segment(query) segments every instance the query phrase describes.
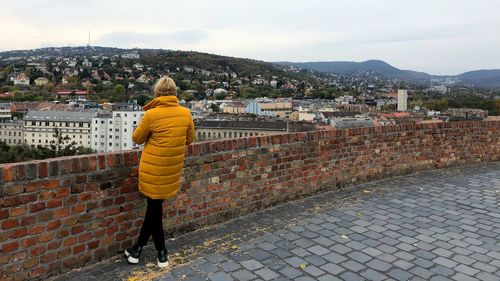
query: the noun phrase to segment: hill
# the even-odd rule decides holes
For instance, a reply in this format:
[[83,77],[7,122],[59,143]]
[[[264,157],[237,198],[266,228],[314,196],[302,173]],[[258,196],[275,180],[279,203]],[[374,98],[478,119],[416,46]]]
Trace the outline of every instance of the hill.
[[445,76],[441,76],[433,75],[422,72],[407,70],[401,70],[381,60],[370,60],[362,62],[342,61],[318,62],[275,62],[275,64],[291,66],[303,69],[307,69],[327,73],[333,73],[345,75],[351,75],[369,72],[380,75],[386,78],[393,79],[398,79],[406,81],[430,83],[432,79],[438,79],[447,77],[457,79],[463,84],[477,87],[496,88],[500,88],[500,70],[480,70],[468,72],[459,75]]

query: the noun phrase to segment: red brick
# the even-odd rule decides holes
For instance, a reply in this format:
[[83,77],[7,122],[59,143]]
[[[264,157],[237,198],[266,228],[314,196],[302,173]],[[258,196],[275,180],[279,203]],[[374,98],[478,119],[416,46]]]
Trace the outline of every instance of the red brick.
[[21,219],[21,226],[25,226],[34,224],[35,222],[36,224],[36,216],[34,215],[30,215],[32,216],[26,216]]
[[20,200],[20,203],[24,204],[26,203],[33,202],[37,201],[38,198],[37,198],[36,194],[31,193],[29,194],[22,194],[19,196]]
[[30,207],[30,212],[33,213],[34,213],[45,210],[46,204],[45,206],[45,202],[36,202],[38,203],[31,204]]
[[98,247],[100,243],[100,242],[98,239],[97,241],[93,241],[88,243],[87,246],[89,250],[90,250],[98,248]]
[[58,249],[60,246],[62,242],[59,240],[51,242],[47,245],[47,249],[49,250]]
[[3,207],[8,207],[17,205],[21,204],[21,197],[19,195],[15,195],[17,196],[5,197],[3,200]]
[[27,192],[33,192],[38,191],[42,189],[43,183],[42,181],[39,181],[35,182],[31,182],[26,185],[25,190]]
[[29,234],[31,235],[38,234],[44,231],[45,229],[45,225],[35,225],[37,226],[33,226],[29,228]]
[[39,258],[33,258],[26,260],[23,264],[23,268],[26,269],[30,269],[38,265],[39,263]]
[[10,252],[12,252],[18,249],[19,245],[17,241],[13,241],[15,242],[9,242],[2,244],[1,250],[2,254]]
[[75,245],[78,241],[77,237],[71,237],[69,238],[68,238],[63,241],[63,245],[66,247],[70,246]]
[[30,255],[34,257],[34,256],[38,256],[44,254],[46,251],[46,246],[44,245],[41,245],[30,248],[29,251]]
[[68,196],[71,192],[71,188],[69,187],[65,187],[58,189],[55,193],[55,197],[60,198],[58,197],[63,197]]
[[86,208],[86,205],[84,204],[79,204],[74,206],[73,206],[71,210],[71,214],[77,214],[85,212]]
[[69,208],[60,208],[55,211],[55,218],[59,218],[68,217],[70,213],[70,212]]
[[11,234],[11,239],[15,239],[20,238],[26,236],[28,232],[26,227],[22,228],[18,228],[14,230]]
[[0,209],[0,220],[1,220],[5,219],[9,217],[9,210],[7,209]]
[[47,225],[47,230],[49,231],[54,230],[60,227],[61,225],[61,220],[54,220],[50,221]]
[[38,173],[41,179],[48,176],[48,163],[46,162],[41,162],[39,163],[38,164]]
[[32,247],[33,246],[37,244],[38,237],[36,236],[31,236],[33,237],[29,237],[22,240],[21,244],[23,248],[23,249],[27,249]]
[[17,185],[13,185],[5,187],[3,187],[3,193],[8,196],[10,196],[20,194],[24,192],[24,185],[19,184]]
[[71,228],[71,234],[74,235],[78,234],[84,231],[85,228],[84,225],[76,225]]
[[14,178],[14,173],[12,165],[7,165],[3,167],[3,182],[12,182]]
[[41,243],[45,243],[51,241],[53,239],[54,235],[52,231],[48,231],[50,232],[45,232],[40,234],[39,237],[38,241]]
[[7,219],[9,220],[4,220],[1,225],[1,227],[4,231],[5,230],[17,227],[19,224],[19,223],[18,219]]
[[46,273],[45,268],[46,267],[42,266],[40,267],[34,268],[31,272],[30,277],[33,278],[39,277]]
[[93,234],[91,233],[87,233],[80,235],[79,239],[79,243],[85,242],[93,238]]
[[54,189],[58,187],[59,187],[59,180],[48,180],[44,181],[43,185],[45,189]]
[[58,198],[54,198],[56,199],[52,199],[47,202],[47,208],[56,208],[62,206],[62,199]]
[[21,251],[23,252],[18,252],[12,255],[11,262],[19,262],[17,261],[23,260],[27,258],[27,251]]
[[84,251],[85,249],[85,245],[79,245],[74,247],[73,248],[73,255],[76,255]]

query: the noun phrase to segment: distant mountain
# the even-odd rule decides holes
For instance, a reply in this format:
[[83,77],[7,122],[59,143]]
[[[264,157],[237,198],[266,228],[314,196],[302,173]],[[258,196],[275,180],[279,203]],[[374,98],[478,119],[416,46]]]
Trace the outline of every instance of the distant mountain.
[[495,69],[493,70],[480,70],[467,72],[456,76],[456,77],[461,79],[462,82],[466,84],[477,85],[482,87],[495,88],[500,88],[500,69]]
[[448,77],[460,79],[461,83],[464,84],[479,87],[496,88],[500,88],[500,70],[482,70],[467,72],[459,75],[451,76],[442,76],[432,75],[422,72],[407,70],[401,70],[381,60],[370,60],[362,62],[341,61],[319,62],[275,62],[275,64],[282,65],[286,65],[304,69],[327,73],[334,73],[344,75],[350,75],[359,74],[365,72],[372,72],[390,79],[398,79],[406,81],[417,82],[430,83],[431,79],[436,79]]
[[305,69],[308,69],[321,72],[342,74],[345,75],[356,74],[362,72],[373,72],[377,74],[382,75],[388,78],[396,78],[410,80],[430,80],[433,76],[426,73],[407,70],[401,70],[381,60],[369,60],[362,62],[341,61],[335,62],[305,62],[301,63],[291,62],[276,62],[276,64],[283,65],[287,65]]

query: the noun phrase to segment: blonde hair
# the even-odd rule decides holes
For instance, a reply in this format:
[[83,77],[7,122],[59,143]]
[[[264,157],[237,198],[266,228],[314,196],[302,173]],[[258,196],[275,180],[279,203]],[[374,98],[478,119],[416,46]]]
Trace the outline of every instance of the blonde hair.
[[154,89],[155,97],[166,96],[176,96],[177,92],[177,88],[175,83],[173,79],[167,76],[163,76],[165,77],[160,78],[155,85]]

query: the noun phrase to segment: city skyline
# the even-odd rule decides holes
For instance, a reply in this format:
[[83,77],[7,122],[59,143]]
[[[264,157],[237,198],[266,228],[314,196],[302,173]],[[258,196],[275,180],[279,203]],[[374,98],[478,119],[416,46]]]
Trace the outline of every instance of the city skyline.
[[417,2],[389,0],[373,1],[276,1],[269,3],[261,1],[237,5],[230,1],[220,0],[210,2],[196,0],[185,3],[154,1],[133,2],[119,1],[98,2],[94,0],[78,1],[45,0],[41,1],[25,0],[4,5],[4,14],[1,20],[0,31],[3,35],[0,51],[57,46],[79,46],[87,44],[90,30],[90,45],[129,48],[154,48],[196,51],[268,61],[360,61],[372,59],[381,59],[401,69],[408,69],[441,75],[451,75],[478,69],[500,68],[500,32],[495,27],[500,25],[500,20],[495,13],[500,9],[500,3],[492,0],[473,1],[455,1],[445,0],[438,3],[426,0]]

